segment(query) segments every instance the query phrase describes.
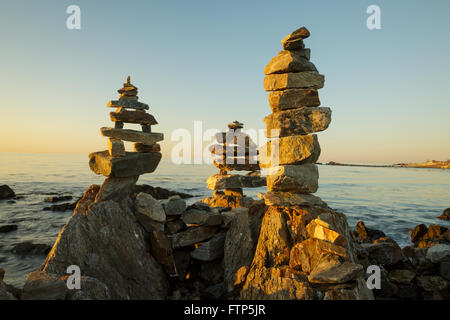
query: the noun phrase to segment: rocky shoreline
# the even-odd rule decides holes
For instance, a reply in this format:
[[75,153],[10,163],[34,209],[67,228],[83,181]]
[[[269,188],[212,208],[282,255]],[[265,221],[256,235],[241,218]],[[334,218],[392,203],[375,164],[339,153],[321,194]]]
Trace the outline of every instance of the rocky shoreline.
[[[103,186],[94,185],[87,189],[70,220],[62,230],[40,270],[29,274],[23,288],[15,288],[0,280],[0,298],[5,299],[224,299],[367,299],[366,295],[355,296],[355,288],[351,289],[354,280],[340,279],[338,284],[323,283],[323,275],[308,276],[302,257],[296,257],[293,230],[289,228],[295,216],[300,214],[298,229],[307,234],[296,236],[320,238],[316,223],[323,223],[326,216],[334,217],[333,229],[337,230],[346,224],[345,216],[329,208],[307,205],[290,207],[289,211],[280,207],[267,206],[263,200],[254,200],[247,208],[211,207],[199,201],[188,207],[179,194],[158,200],[141,190],[154,188],[138,186],[133,190],[106,181]],[[327,281],[346,274],[362,275],[369,265],[381,265],[381,289],[372,290],[375,299],[400,299],[404,300],[433,299],[449,299],[450,263],[450,229],[436,225],[419,225],[411,231],[412,245],[401,248],[381,231],[365,227],[360,221],[352,232],[340,231],[347,236],[334,238],[335,244],[352,243],[355,262],[360,268],[336,272]],[[265,267],[259,263],[260,259],[281,259],[277,264],[284,260],[280,255],[283,241],[291,248],[287,265],[275,268],[279,274],[271,274],[271,283],[261,283]],[[67,265],[78,264],[82,271],[82,290],[69,290],[66,285]],[[322,254],[315,248],[307,260],[310,264]],[[258,273],[249,274],[253,266]],[[295,260],[301,266],[296,272]],[[49,249],[42,248],[41,254],[47,253]],[[325,236],[330,237],[333,233],[329,230]],[[281,235],[281,238],[270,236],[274,234]],[[302,247],[310,242],[303,240]]]

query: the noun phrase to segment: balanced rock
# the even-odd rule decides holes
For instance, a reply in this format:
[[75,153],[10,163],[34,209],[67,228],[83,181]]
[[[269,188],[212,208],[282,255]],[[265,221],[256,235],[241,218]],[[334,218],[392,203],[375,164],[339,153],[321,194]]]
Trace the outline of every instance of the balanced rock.
[[134,152],[126,152],[124,157],[112,157],[109,153],[109,151],[100,151],[89,154],[89,165],[92,171],[97,174],[101,174],[105,176],[118,177],[138,176],[145,173],[151,173],[156,169],[161,159],[161,153],[157,152],[142,153]]
[[312,193],[317,192],[319,175],[317,165],[313,164],[305,164],[300,166],[292,165],[288,165],[273,167],[267,170],[267,187],[269,191],[287,191],[297,193]]
[[136,109],[137,110],[147,110],[150,108],[147,104],[139,102],[134,100],[124,99],[120,99],[118,100],[114,100],[110,101],[107,103],[107,107],[116,108]]
[[128,129],[119,129],[107,127],[101,127],[101,135],[112,138],[117,138],[126,141],[136,142],[140,142],[149,145],[155,144],[155,143],[163,140],[164,138],[162,133],[158,133],[144,132]]
[[303,51],[281,51],[278,55],[271,60],[264,70],[264,75],[298,72],[312,71],[317,72],[317,70],[313,63],[310,62],[305,56]]
[[112,121],[116,122],[120,122],[140,124],[154,125],[158,124],[153,115],[151,115],[145,112],[139,111],[129,111],[123,108],[116,112],[110,112],[110,117]]
[[273,74],[267,75],[264,79],[264,83],[263,83],[265,91],[273,91],[289,89],[300,88],[304,88],[319,89],[323,87],[325,80],[324,76],[320,74],[316,71],[307,71],[303,72],[293,73]]
[[317,135],[313,134],[314,135],[297,135],[272,139],[259,149],[259,166],[262,168],[267,168],[282,165],[297,165],[307,163],[315,163],[320,156],[321,150],[318,140]]
[[234,188],[257,187],[265,186],[267,181],[263,178],[258,176],[238,175],[225,175],[217,174],[209,177],[207,181],[207,188],[212,190],[216,190]]
[[304,108],[287,110],[271,114],[263,119],[266,125],[266,137],[271,138],[283,137],[295,135],[304,135],[325,130],[327,129],[331,121],[331,109],[327,107],[317,107],[311,108]]
[[110,156],[115,157],[121,157],[125,155],[126,154],[125,149],[125,147],[123,141],[117,138],[108,138],[108,149]]
[[296,50],[304,48],[303,39],[309,38],[310,34],[310,32],[304,27],[302,27],[294,31],[284,38],[283,38],[281,42],[284,49],[287,50]]
[[319,101],[318,91],[314,89],[289,89],[287,90],[270,92],[268,96],[269,101],[272,112],[277,112],[285,110],[306,107],[316,107],[320,105],[320,99]]

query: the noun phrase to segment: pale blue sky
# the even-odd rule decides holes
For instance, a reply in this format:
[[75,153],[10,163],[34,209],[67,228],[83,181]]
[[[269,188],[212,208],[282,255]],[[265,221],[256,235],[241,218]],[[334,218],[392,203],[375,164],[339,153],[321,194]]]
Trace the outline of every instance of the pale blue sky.
[[[264,67],[281,48],[281,39],[296,28],[306,26],[312,33],[306,44],[311,50],[311,60],[326,78],[325,87],[319,91],[322,105],[333,108],[333,120],[328,130],[318,134],[323,150],[320,161],[375,162],[385,163],[450,158],[450,43],[450,4],[449,0],[417,1],[229,1],[43,1],[2,0],[0,4],[0,34],[2,41],[0,53],[0,85],[2,92],[0,137],[0,151],[27,152],[88,152],[106,149],[106,139],[99,134],[99,127],[111,124],[106,106],[107,101],[118,97],[117,91],[129,73],[139,90],[140,100],[150,105],[150,111],[160,123],[153,131],[165,132],[164,152],[169,154],[171,132],[177,128],[193,129],[193,120],[203,120],[205,128],[225,128],[227,123],[237,119],[252,128],[264,128],[263,118],[271,111],[262,85]],[[381,7],[382,29],[370,31],[366,27],[366,7],[375,3]],[[81,7],[81,30],[67,30],[66,25],[66,7],[75,3]]]

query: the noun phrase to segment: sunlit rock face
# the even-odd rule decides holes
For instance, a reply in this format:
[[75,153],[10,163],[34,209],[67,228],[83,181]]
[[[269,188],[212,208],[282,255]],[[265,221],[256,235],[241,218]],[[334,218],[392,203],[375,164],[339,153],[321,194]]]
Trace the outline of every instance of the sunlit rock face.
[[[131,208],[132,201],[125,190],[132,192],[135,180],[131,179],[128,183],[129,188],[125,185],[113,192],[106,186],[97,194],[88,190],[78,205],[69,221],[61,231],[51,251],[41,269],[49,274],[66,275],[66,270],[69,265],[78,265],[83,275],[97,279],[106,285],[109,290],[112,299],[162,299],[166,297],[168,290],[167,275],[153,257],[150,252],[149,244],[145,237],[145,232],[143,228],[137,221]],[[107,200],[99,200],[105,197],[104,192],[108,193]]]

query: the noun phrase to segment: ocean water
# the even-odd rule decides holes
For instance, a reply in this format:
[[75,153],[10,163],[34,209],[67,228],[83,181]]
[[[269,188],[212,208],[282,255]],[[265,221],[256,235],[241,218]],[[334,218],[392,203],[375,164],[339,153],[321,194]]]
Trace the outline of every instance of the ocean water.
[[[432,169],[352,167],[320,165],[319,169],[320,175],[320,185],[317,194],[333,208],[346,214],[350,226],[354,227],[359,220],[363,220],[367,226],[382,230],[402,246],[410,244],[408,231],[418,224],[440,224],[448,227],[450,223],[436,218],[445,208],[450,207],[450,170]],[[10,253],[15,244],[26,241],[52,245],[62,227],[71,215],[72,211],[58,212],[42,210],[49,204],[43,201],[51,193],[72,195],[75,201],[90,184],[101,184],[105,177],[93,174],[88,167],[88,155],[27,154],[0,153],[0,184],[8,184],[20,198],[11,203],[5,200],[0,200],[0,225],[17,224],[19,230],[8,233],[0,233],[0,267],[6,270],[5,282],[22,287],[26,274],[37,269],[44,262],[45,257],[41,255],[22,255]],[[206,188],[205,182],[209,175],[217,173],[217,169],[211,165],[174,165],[168,160],[162,160],[155,173],[141,176],[138,182],[192,194],[197,196],[187,201],[191,203],[213,193]],[[258,192],[264,192],[265,188],[245,189],[245,195],[256,197]]]

